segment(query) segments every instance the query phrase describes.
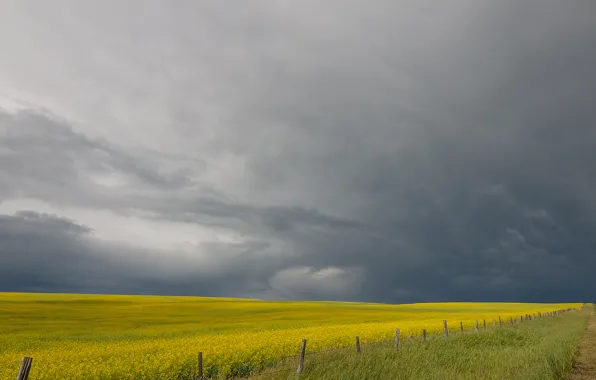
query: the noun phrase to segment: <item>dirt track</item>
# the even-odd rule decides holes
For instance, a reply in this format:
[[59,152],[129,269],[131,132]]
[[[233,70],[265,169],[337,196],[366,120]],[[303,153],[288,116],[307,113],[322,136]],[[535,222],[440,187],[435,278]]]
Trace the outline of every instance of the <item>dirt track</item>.
[[570,375],[566,377],[566,380],[592,380],[596,379],[596,313],[593,311],[588,322],[587,330],[585,332],[580,343],[580,350],[578,359]]

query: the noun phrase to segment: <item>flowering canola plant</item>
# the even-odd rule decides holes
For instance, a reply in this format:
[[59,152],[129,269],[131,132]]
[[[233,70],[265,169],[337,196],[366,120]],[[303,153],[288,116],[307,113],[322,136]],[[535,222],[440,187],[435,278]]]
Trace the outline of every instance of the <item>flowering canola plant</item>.
[[394,305],[338,302],[286,302],[222,298],[102,295],[33,294],[29,293],[0,293],[0,379],[15,378],[22,356],[34,357],[29,379],[170,379],[191,378],[196,373],[197,352],[203,352],[205,371],[209,373],[230,374],[238,367],[255,368],[275,363],[284,357],[296,355],[302,339],[308,339],[308,351],[352,346],[356,335],[364,343],[391,339],[399,327],[403,336],[420,335],[423,328],[430,334],[443,332],[443,320],[447,320],[450,330],[458,331],[460,320],[466,329],[473,329],[476,320],[491,326],[495,317],[507,324],[511,318],[569,308],[579,308],[582,304],[462,303],[445,303]]

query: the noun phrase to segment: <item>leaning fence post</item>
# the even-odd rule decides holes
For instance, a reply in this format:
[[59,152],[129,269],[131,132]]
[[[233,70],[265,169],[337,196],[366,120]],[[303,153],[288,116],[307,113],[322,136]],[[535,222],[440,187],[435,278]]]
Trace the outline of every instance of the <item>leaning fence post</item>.
[[445,337],[447,339],[449,335],[448,329],[447,322],[446,320],[443,321]]
[[303,339],[301,345],[299,360],[297,372],[299,374],[301,374],[303,370],[304,361],[306,346],[306,339]]
[[361,349],[360,348],[360,343],[359,338],[360,337],[356,336],[356,352],[359,353],[360,353]]
[[464,322],[460,321],[460,330],[463,334],[464,330],[463,323]]
[[395,335],[394,348],[397,352],[399,346],[400,336],[400,329],[398,328],[397,327]]
[[28,378],[32,363],[33,358],[31,357],[23,357],[21,363],[17,377],[17,380],[27,380]]
[[203,354],[204,353],[200,352],[198,354],[198,380],[202,380],[203,378]]

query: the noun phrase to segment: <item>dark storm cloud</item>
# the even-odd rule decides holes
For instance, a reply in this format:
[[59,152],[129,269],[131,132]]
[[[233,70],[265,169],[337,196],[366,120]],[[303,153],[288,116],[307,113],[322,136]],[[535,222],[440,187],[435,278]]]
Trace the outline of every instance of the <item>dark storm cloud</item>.
[[382,300],[404,300],[399,295],[410,294],[409,300],[489,299],[561,300],[554,288],[565,287],[569,298],[594,297],[590,269],[594,264],[592,231],[596,228],[595,165],[592,158],[596,143],[596,8],[591,4],[547,2],[449,3],[460,11],[470,10],[470,20],[449,16],[435,21],[461,22],[461,28],[432,25],[423,17],[418,29],[408,29],[421,39],[399,39],[395,45],[385,44],[403,30],[379,10],[377,23],[363,23],[370,28],[341,29],[342,21],[355,15],[343,7],[338,29],[325,35],[306,69],[300,61],[281,56],[287,70],[268,69],[249,91],[259,96],[247,97],[237,121],[256,120],[258,125],[290,125],[274,155],[250,154],[250,167],[262,191],[277,189],[315,194],[320,206],[363,219],[376,226],[381,238],[343,236],[332,241],[318,236],[298,239],[309,254],[297,260],[297,264],[317,267],[359,265],[367,270],[364,298]]
[[65,290],[72,291],[80,287],[88,289],[89,282],[99,285],[102,277],[107,279],[111,276],[118,276],[113,271],[118,268],[105,265],[104,259],[95,255],[86,242],[85,235],[90,231],[87,227],[79,225],[64,218],[40,214],[30,211],[23,211],[14,216],[0,216],[0,234],[2,242],[0,250],[0,282],[3,290],[61,291]]
[[[157,264],[141,276],[121,270],[122,290],[139,287],[161,293],[192,294],[195,288],[214,295],[299,298],[336,298],[388,302],[480,300],[523,301],[586,301],[593,298],[596,239],[596,37],[596,6],[592,3],[545,1],[477,1],[379,3],[376,8],[349,2],[318,3],[317,12],[303,2],[286,11],[266,2],[241,14],[213,8],[209,24],[222,49],[211,49],[212,77],[204,85],[213,91],[212,100],[229,108],[208,153],[228,151],[245,157],[246,190],[254,200],[237,201],[224,189],[201,179],[204,168],[177,157],[177,170],[160,170],[166,155],[145,153],[134,156],[112,145],[73,132],[69,126],[37,113],[0,114],[0,121],[9,132],[0,141],[0,195],[9,198],[19,194],[48,201],[141,214],[154,219],[226,227],[250,237],[249,243],[237,246],[219,243],[203,245],[210,253],[214,273],[184,274],[161,273]],[[168,109],[179,124],[172,130],[191,142],[204,138],[192,120],[200,120],[203,109],[193,102],[193,87],[203,83],[192,76]],[[94,171],[119,172],[131,179],[127,192],[117,195],[97,188],[82,175]],[[196,9],[177,16],[182,26],[201,17]],[[197,62],[203,63],[203,39],[192,44]],[[94,242],[98,258],[107,249]],[[22,223],[23,214],[9,223]],[[140,251],[129,257],[144,257]]]
[[[127,213],[150,212],[157,218],[198,223],[225,223],[231,219],[277,231],[292,229],[299,225],[320,226],[334,228],[366,228],[361,223],[332,217],[315,210],[308,210],[301,207],[266,206],[260,207],[229,201],[224,193],[205,183],[184,175],[185,169],[167,172],[161,170],[161,164],[169,157],[160,153],[139,152],[135,155],[107,142],[89,138],[73,131],[69,124],[56,120],[53,116],[31,111],[9,114],[0,110],[0,126],[5,131],[0,143],[0,170],[0,195],[9,198],[15,194],[62,204],[103,208]],[[116,191],[102,190],[88,175],[120,174],[128,181],[124,189],[128,196]],[[179,162],[181,157],[173,157]]]
[[[161,173],[151,164],[150,157],[140,160],[104,141],[90,139],[79,133],[74,132],[67,123],[49,115],[32,111],[22,111],[16,114],[10,114],[0,109],[0,129],[3,133],[0,143],[2,158],[0,167],[6,175],[0,177],[3,181],[1,190],[4,194],[24,188],[28,191],[32,191],[36,184],[43,184],[44,188],[38,188],[40,198],[47,191],[61,193],[73,186],[85,186],[79,172],[86,174],[97,174],[121,172],[139,185],[166,189],[184,185],[187,179],[180,173]],[[48,197],[57,197],[52,192]]]
[[256,243],[225,247],[227,252],[220,252],[224,247],[213,246],[211,250],[214,254],[221,253],[214,262],[181,259],[177,256],[137,249],[123,244],[110,244],[89,235],[90,229],[65,218],[49,214],[42,214],[31,211],[22,211],[13,216],[0,216],[0,238],[3,243],[0,247],[0,286],[3,291],[119,293],[152,294],[216,295],[221,296],[236,294],[243,296],[252,296],[263,291],[267,277],[274,273],[270,265],[254,264],[251,259],[255,256],[251,252],[266,248],[266,243]]

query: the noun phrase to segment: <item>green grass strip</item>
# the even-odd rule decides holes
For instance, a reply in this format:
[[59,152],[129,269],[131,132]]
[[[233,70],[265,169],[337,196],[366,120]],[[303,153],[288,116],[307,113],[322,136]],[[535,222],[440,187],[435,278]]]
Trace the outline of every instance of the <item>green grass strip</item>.
[[363,346],[360,355],[353,350],[322,353],[307,355],[302,375],[298,376],[296,372],[297,365],[293,362],[267,370],[251,378],[260,379],[290,379],[313,380],[385,379],[404,380],[435,379],[439,380],[460,379],[476,380],[481,379],[519,379],[552,380],[559,379],[570,371],[581,335],[590,312],[573,311],[556,317],[546,317],[507,326],[492,328],[476,333],[452,334],[447,341],[442,336],[430,337],[426,343],[422,343],[420,339],[407,339],[402,342],[398,351],[393,351],[390,344]]

